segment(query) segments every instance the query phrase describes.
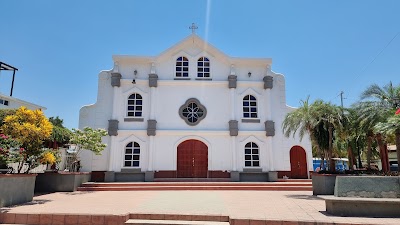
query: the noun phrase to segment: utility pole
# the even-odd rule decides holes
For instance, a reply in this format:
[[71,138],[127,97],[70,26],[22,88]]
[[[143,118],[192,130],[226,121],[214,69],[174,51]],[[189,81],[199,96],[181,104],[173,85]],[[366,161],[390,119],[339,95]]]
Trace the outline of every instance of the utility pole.
[[343,101],[343,96],[344,92],[342,90],[340,93],[341,100],[341,104],[342,116],[344,114]]

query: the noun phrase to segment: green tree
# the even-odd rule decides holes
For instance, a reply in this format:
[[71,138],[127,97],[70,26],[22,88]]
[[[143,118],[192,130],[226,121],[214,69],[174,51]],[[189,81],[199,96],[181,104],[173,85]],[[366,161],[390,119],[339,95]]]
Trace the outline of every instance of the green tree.
[[314,114],[317,118],[318,124],[317,128],[318,132],[315,133],[318,134],[317,142],[318,141],[320,146],[324,146],[323,150],[324,149],[327,154],[327,157],[329,161],[329,170],[334,172],[335,168],[335,164],[333,160],[333,144],[335,137],[333,136],[337,133],[334,131],[342,129],[343,114],[341,109],[337,106],[330,103],[323,102],[322,100],[317,100],[311,105],[316,109]]
[[[397,158],[397,162],[400,162],[400,114],[396,114],[388,118],[388,120],[386,122],[378,123],[375,127],[376,130],[381,133],[388,135],[395,135],[396,148]],[[400,166],[398,166],[398,170],[400,173]]]
[[72,135],[70,140],[70,144],[75,145],[75,150],[72,159],[67,163],[67,167],[73,170],[79,170],[79,166],[75,166],[79,161],[79,154],[84,150],[88,150],[92,152],[97,155],[101,155],[101,152],[105,149],[107,145],[102,142],[102,137],[107,136],[107,131],[103,129],[94,129],[86,126],[83,130],[73,129]]
[[48,141],[49,145],[49,147],[51,147],[55,149],[59,146],[62,145],[69,143],[69,141],[72,135],[72,133],[69,129],[64,127],[63,124],[63,120],[61,119],[57,116],[58,117],[50,117],[49,120],[53,125],[53,128],[52,133]]
[[317,137],[316,132],[317,132],[316,127],[319,122],[318,118],[316,114],[315,107],[309,104],[309,95],[306,100],[300,100],[301,106],[293,111],[288,113],[285,118],[282,124],[283,132],[286,137],[293,135],[294,138],[297,132],[301,141],[306,133],[308,134],[311,142],[313,146],[321,156],[321,167],[324,168],[324,154],[321,149],[316,137]]
[[[373,133],[377,141],[379,147],[383,168],[385,172],[389,166],[387,160],[387,150],[385,144],[385,134],[389,134],[391,132],[385,132],[385,129],[379,129],[384,127],[383,124],[387,122],[390,117],[392,116],[394,111],[399,107],[400,99],[400,86],[394,86],[392,82],[389,82],[388,84],[382,87],[376,84],[369,86],[361,95],[361,100],[358,104],[358,108],[361,121],[361,125],[367,129],[368,134],[369,138],[368,142],[370,143],[373,136]],[[374,134],[372,131],[376,131]],[[379,123],[380,125],[376,127]]]

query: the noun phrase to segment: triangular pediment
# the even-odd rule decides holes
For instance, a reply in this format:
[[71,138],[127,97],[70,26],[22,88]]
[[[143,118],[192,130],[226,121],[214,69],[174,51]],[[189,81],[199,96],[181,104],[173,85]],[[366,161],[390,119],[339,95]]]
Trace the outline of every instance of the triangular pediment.
[[163,59],[168,59],[175,56],[180,55],[196,56],[201,54],[208,55],[224,60],[229,60],[229,57],[219,50],[207,42],[205,41],[195,34],[192,34],[176,44],[164,51],[156,57],[158,61],[163,61]]
[[246,137],[238,142],[243,143],[254,142],[258,143],[256,142],[260,143],[264,143],[264,141],[260,139],[255,136],[251,135],[252,136]]

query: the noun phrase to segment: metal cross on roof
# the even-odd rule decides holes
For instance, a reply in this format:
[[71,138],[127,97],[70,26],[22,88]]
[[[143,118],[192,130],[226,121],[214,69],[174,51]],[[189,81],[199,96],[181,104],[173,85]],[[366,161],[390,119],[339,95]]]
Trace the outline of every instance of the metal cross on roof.
[[199,28],[194,24],[196,23],[192,23],[192,26],[188,28],[192,30],[192,34],[195,34],[195,30]]

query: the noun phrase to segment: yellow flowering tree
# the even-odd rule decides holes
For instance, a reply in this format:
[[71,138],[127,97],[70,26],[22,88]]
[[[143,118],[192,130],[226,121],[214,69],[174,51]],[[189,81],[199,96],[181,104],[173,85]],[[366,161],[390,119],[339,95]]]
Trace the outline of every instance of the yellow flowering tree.
[[[46,117],[41,110],[30,110],[25,107],[20,107],[13,115],[9,115],[4,118],[3,124],[1,128],[4,134],[11,136],[21,143],[21,148],[14,152],[12,161],[20,163],[19,164],[17,173],[25,172],[29,172],[30,169],[36,166],[40,163],[40,157],[42,153],[43,141],[49,138],[52,132],[53,125],[49,121]],[[24,165],[27,165],[27,171],[22,171]]]

